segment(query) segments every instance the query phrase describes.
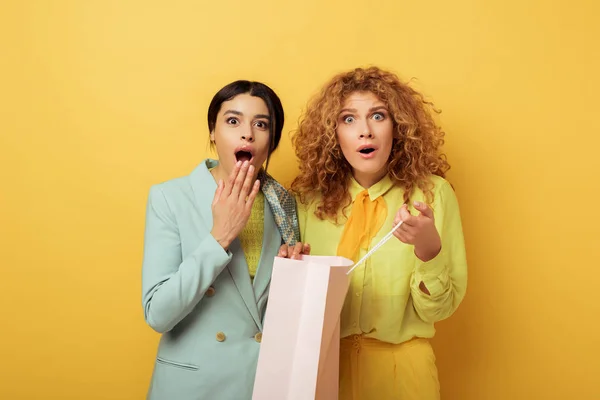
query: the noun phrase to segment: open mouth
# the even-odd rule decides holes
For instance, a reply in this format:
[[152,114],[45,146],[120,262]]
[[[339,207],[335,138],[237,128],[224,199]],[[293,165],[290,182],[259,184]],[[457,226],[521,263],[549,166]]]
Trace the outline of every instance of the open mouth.
[[374,148],[366,147],[368,148],[364,148],[358,151],[362,154],[369,154],[375,151],[375,149]]
[[240,162],[250,161],[252,158],[253,157],[251,152],[243,150],[242,150],[235,152],[236,161],[242,161]]
[[368,143],[366,143],[357,149],[360,155],[363,159],[370,159],[375,157],[376,155],[375,153],[377,152],[378,148]]

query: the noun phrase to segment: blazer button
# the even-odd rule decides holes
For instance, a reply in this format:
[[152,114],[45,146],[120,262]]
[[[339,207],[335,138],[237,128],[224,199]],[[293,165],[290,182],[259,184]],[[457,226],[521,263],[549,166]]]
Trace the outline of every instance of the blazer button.
[[215,290],[212,286],[208,288],[205,293],[205,296],[209,297],[213,297],[214,296],[216,291]]
[[222,332],[218,332],[216,335],[216,340],[220,342],[221,342],[225,341],[226,337],[224,333]]
[[254,336],[256,342],[259,343],[263,342],[262,341],[262,334],[263,333],[259,332]]

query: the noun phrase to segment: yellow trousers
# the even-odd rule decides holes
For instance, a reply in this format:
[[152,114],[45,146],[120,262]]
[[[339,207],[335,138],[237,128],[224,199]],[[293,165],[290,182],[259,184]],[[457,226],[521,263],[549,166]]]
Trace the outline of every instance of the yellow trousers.
[[416,338],[402,344],[391,344],[357,335],[341,339],[340,356],[340,385],[339,400],[440,400],[438,376],[433,349],[427,339]]

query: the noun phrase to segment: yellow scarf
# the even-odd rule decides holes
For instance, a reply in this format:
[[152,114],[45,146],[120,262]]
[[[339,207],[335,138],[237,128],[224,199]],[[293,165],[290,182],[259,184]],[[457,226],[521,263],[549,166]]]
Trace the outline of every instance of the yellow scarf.
[[351,215],[345,225],[337,250],[337,255],[353,260],[354,262],[358,261],[359,252],[360,248],[367,249],[372,239],[381,228],[387,216],[387,204],[381,195],[375,201],[371,201],[367,190],[363,190],[357,196],[352,207]]

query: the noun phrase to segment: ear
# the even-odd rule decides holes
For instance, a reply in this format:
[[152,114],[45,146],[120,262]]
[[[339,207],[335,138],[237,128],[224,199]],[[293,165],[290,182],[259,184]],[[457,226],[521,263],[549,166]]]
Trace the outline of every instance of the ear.
[[211,142],[215,142],[215,138],[214,131],[211,131],[210,136],[210,140]]

